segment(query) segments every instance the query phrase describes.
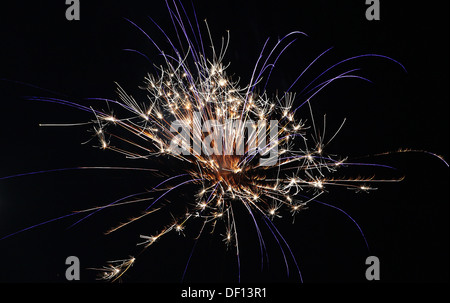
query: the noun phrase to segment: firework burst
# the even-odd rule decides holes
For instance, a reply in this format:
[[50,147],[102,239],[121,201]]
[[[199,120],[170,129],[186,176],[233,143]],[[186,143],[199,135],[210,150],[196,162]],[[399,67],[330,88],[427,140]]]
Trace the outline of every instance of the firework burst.
[[[182,215],[156,233],[139,236],[144,240],[138,244],[148,248],[169,232],[182,233],[188,223],[193,220],[199,220],[203,222],[198,238],[208,224],[214,228],[219,223],[225,225],[224,242],[235,247],[239,260],[239,244],[234,209],[236,203],[242,204],[248,211],[257,229],[260,245],[265,246],[258,224],[264,222],[278,239],[288,245],[271,221],[287,210],[294,216],[332,186],[342,186],[357,191],[369,191],[375,189],[369,185],[374,182],[388,182],[400,180],[377,180],[373,178],[334,178],[340,167],[353,164],[342,158],[326,154],[326,148],[341,128],[327,139],[324,132],[317,129],[313,119],[310,123],[298,117],[298,110],[309,105],[313,97],[333,81],[345,78],[363,78],[355,74],[357,69],[348,70],[332,78],[320,81],[320,76],[306,87],[300,103],[294,94],[288,91],[280,96],[268,96],[264,87],[259,94],[257,88],[267,82],[278,58],[286,48],[300,36],[307,36],[301,32],[292,32],[281,39],[269,50],[267,41],[256,64],[249,84],[244,86],[228,74],[229,65],[223,62],[230,38],[229,33],[221,40],[220,51],[215,48],[208,26],[205,22],[210,42],[210,56],[205,51],[200,32],[190,32],[197,39],[191,39],[180,14],[169,11],[185,41],[179,41],[186,51],[182,51],[166,36],[173,49],[168,53],[164,52],[139,26],[129,21],[151,40],[164,59],[156,74],[148,74],[142,87],[147,93],[147,100],[137,100],[118,85],[119,101],[105,100],[110,108],[119,107],[127,113],[121,116],[91,108],[96,117],[94,129],[101,149],[112,150],[133,159],[163,157],[168,161],[181,161],[183,173],[166,179],[161,183],[180,178],[184,181],[168,187],[147,206],[144,214],[112,228],[112,232],[145,216],[170,192],[188,185],[197,186],[198,190],[194,204]],[[116,267],[101,274],[102,279],[115,280],[129,265]],[[300,269],[291,253],[300,277]],[[319,59],[325,52],[310,64]]]
[[[235,249],[239,265],[239,239],[236,224],[236,204],[243,205],[256,228],[260,247],[266,246],[259,225],[265,224],[280,244],[289,249],[284,254],[287,268],[286,255],[291,255],[301,280],[300,269],[288,245],[272,221],[286,213],[294,217],[314,201],[319,197],[334,187],[343,187],[356,192],[368,192],[376,189],[372,184],[382,182],[397,182],[402,179],[352,178],[339,177],[339,170],[344,167],[369,165],[390,168],[384,165],[351,162],[346,157],[327,154],[327,147],[335,138],[345,121],[329,135],[315,123],[310,104],[321,91],[336,80],[348,78],[366,79],[357,74],[358,68],[350,69],[332,77],[326,77],[335,67],[351,60],[364,57],[375,57],[393,60],[382,55],[368,54],[352,57],[339,62],[326,69],[297,95],[290,90],[310,67],[331,49],[324,51],[306,67],[288,90],[281,95],[269,94],[266,87],[276,63],[284,51],[297,39],[306,36],[303,32],[292,32],[280,39],[271,47],[267,39],[254,68],[249,83],[244,85],[230,73],[230,64],[224,61],[230,38],[229,32],[222,40],[219,47],[215,46],[206,21],[205,26],[209,39],[208,43],[203,42],[199,22],[182,22],[188,17],[180,3],[168,9],[177,31],[178,41],[172,41],[158,25],[172,48],[166,52],[142,29],[132,21],[127,20],[151,41],[163,58],[162,65],[155,66],[156,72],[147,75],[140,88],[146,91],[147,99],[136,99],[117,84],[118,100],[95,99],[106,103],[108,110],[55,98],[31,97],[32,100],[64,104],[93,114],[95,118],[91,122],[100,149],[114,151],[132,159],[152,159],[158,157],[164,161],[179,161],[180,169],[177,174],[167,171],[168,177],[150,190],[125,197],[105,205],[75,213],[86,214],[72,225],[77,224],[105,208],[139,202],[147,203],[141,214],[111,228],[107,233],[111,233],[147,216],[165,210],[163,202],[170,192],[183,190],[186,186],[196,187],[196,194],[184,212],[153,233],[140,235],[142,241],[137,245],[142,248],[138,255],[168,233],[183,234],[188,224],[195,220],[201,222],[198,238],[207,227],[213,230],[221,223],[225,231],[222,235],[225,245]],[[135,263],[135,256],[127,259],[109,262],[107,266],[98,269],[102,280],[117,281]],[[310,112],[310,117],[300,117],[300,108]]]

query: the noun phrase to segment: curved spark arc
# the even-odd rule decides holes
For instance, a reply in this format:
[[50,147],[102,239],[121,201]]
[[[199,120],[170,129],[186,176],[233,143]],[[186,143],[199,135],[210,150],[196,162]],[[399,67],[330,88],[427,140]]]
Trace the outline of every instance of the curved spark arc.
[[355,219],[353,218],[346,212],[340,208],[336,206],[314,199],[313,201],[320,204],[330,207],[337,210],[341,212],[349,218],[356,226],[364,240],[367,249],[370,253],[370,248],[366,237],[362,229]]

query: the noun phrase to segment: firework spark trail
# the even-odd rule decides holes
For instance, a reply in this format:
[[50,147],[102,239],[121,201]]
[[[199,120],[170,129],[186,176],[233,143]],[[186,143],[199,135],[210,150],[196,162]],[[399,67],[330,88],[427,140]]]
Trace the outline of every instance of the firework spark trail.
[[108,266],[105,266],[101,268],[89,268],[95,270],[100,271],[98,279],[103,280],[108,280],[112,282],[114,282],[121,278],[124,273],[133,265],[135,261],[135,257],[130,257],[132,258],[127,259],[111,261],[108,262]]
[[328,203],[322,202],[315,199],[313,201],[326,206],[336,209],[344,214],[355,224],[363,238],[368,251],[370,251],[369,245],[367,241],[366,237],[363,232],[361,228],[355,219],[354,219],[346,212],[340,208],[335,206]]
[[[295,265],[301,282],[303,282],[303,278],[299,267],[296,259],[290,247],[284,238],[279,231],[275,226],[271,220],[270,220],[263,214],[265,218],[264,217],[264,221],[278,243],[279,243],[276,233],[280,237],[283,242],[286,246],[293,260]],[[289,275],[289,268],[285,255],[284,251],[281,245],[280,244],[281,251],[282,249],[284,260],[285,258],[286,267],[288,275]],[[273,232],[273,230],[275,230],[276,234]]]
[[[285,209],[294,216],[313,201],[340,211],[353,221],[369,247],[361,228],[349,214],[336,206],[315,200],[331,187],[345,187],[356,192],[374,190],[367,183],[397,182],[403,179],[347,178],[332,177],[340,169],[347,166],[361,166],[396,169],[384,164],[353,162],[327,154],[325,149],[343,127],[345,119],[329,140],[325,141],[326,124],[324,119],[322,135],[316,127],[310,100],[336,80],[352,78],[371,81],[357,74],[358,68],[349,69],[325,80],[319,80],[340,65],[358,59],[368,57],[387,59],[394,62],[406,71],[398,61],[382,55],[366,54],[350,57],[328,67],[303,88],[297,96],[291,91],[303,77],[332,47],[324,51],[310,62],[281,96],[268,97],[266,89],[270,77],[281,55],[301,36],[308,36],[303,32],[295,31],[283,36],[271,49],[267,38],[257,59],[248,84],[244,87],[227,75],[227,69],[230,65],[223,62],[230,40],[230,34],[221,40],[220,51],[216,51],[210,29],[205,21],[212,54],[206,54],[199,23],[194,9],[194,25],[181,2],[166,3],[175,30],[179,47],[153,19],[149,18],[172,48],[170,53],[165,52],[145,30],[129,19],[124,19],[148,39],[163,59],[163,64],[154,67],[156,72],[146,76],[142,88],[147,94],[147,101],[137,100],[117,84],[118,100],[102,98],[84,98],[85,102],[103,101],[108,106],[108,112],[91,105],[84,105],[60,98],[28,97],[31,101],[42,101],[65,105],[95,115],[93,121],[67,125],[92,124],[101,149],[114,151],[132,159],[146,159],[161,157],[180,161],[182,173],[166,178],[149,191],[131,194],[104,205],[76,212],[37,224],[7,236],[2,239],[32,228],[84,212],[90,212],[69,227],[73,226],[108,207],[148,201],[154,198],[130,199],[159,190],[165,191],[144,208],[144,213],[108,230],[108,234],[128,225],[161,208],[149,210],[175,189],[189,184],[198,186],[195,203],[186,213],[174,218],[174,223],[165,226],[154,236],[141,235],[143,248],[139,255],[163,235],[173,231],[181,233],[188,221],[202,220],[202,225],[189,256],[182,277],[183,281],[199,238],[208,224],[215,230],[217,222],[223,222],[226,230],[224,240],[227,245],[235,244],[239,282],[241,278],[241,266],[237,228],[233,205],[241,202],[249,213],[255,227],[259,243],[262,270],[265,256],[268,264],[269,259],[263,234],[258,223],[262,221],[278,243],[289,275],[289,256],[293,259],[300,281],[304,281],[298,263],[288,243],[272,221]],[[102,279],[116,281],[135,263],[135,257],[123,260],[113,261],[107,266],[99,269]],[[310,126],[296,116],[305,103],[309,106],[311,118]],[[159,187],[179,177],[190,178],[164,189]],[[138,54],[150,61],[148,55],[136,50],[124,49]],[[42,173],[36,172],[0,178],[0,180],[26,175]],[[88,168],[88,167],[48,170],[48,172]],[[126,114],[113,114],[113,109],[125,110]],[[262,91],[256,94],[257,86],[263,83]],[[269,120],[277,123],[267,127]],[[426,152],[439,158],[448,165],[442,157]],[[300,96],[299,106],[294,105]],[[149,170],[153,169],[128,168],[138,170]],[[269,144],[265,140],[270,135]]]

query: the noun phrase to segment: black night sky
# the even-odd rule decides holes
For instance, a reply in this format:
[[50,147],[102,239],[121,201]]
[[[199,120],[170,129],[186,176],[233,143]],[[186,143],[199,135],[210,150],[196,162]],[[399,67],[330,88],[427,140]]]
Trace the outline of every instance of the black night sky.
[[[374,53],[391,57],[405,65],[406,73],[394,62],[379,58],[365,58],[347,62],[342,68],[361,68],[358,74],[369,79],[374,83],[351,79],[337,81],[317,96],[312,104],[317,123],[321,125],[325,113],[330,134],[347,118],[345,126],[326,151],[351,158],[406,148],[431,151],[449,160],[448,95],[449,71],[448,3],[438,4],[381,1],[381,21],[369,21],[365,19],[366,1],[274,1],[267,3],[252,1],[194,1],[198,20],[207,19],[215,43],[230,30],[231,42],[224,62],[232,62],[227,71],[244,84],[249,81],[255,63],[266,39],[273,46],[277,39],[292,31],[304,31],[309,37],[300,37],[280,58],[267,88],[269,94],[285,91],[307,65],[324,50],[333,47],[292,89],[298,92],[329,66],[346,58],[362,54]],[[181,171],[180,163],[165,159],[129,160],[116,153],[95,148],[96,140],[81,144],[91,139],[90,126],[60,127],[39,127],[39,123],[73,123],[91,121],[91,114],[61,105],[27,100],[26,96],[54,96],[48,89],[74,101],[89,97],[117,99],[115,81],[135,96],[144,96],[138,87],[153,68],[143,57],[123,49],[135,49],[146,54],[155,65],[163,62],[145,36],[123,18],[128,18],[143,28],[163,49],[171,47],[148,17],[153,19],[175,39],[173,27],[163,0],[159,1],[81,1],[80,21],[67,21],[65,17],[66,1],[29,1],[2,4],[0,11],[0,139],[0,178],[21,173],[82,166],[129,166],[161,169],[171,174]],[[448,168],[437,158],[425,153],[404,153],[360,159],[364,161],[395,166],[397,170],[360,170],[361,175],[370,176],[375,172],[386,178],[406,177],[401,183],[376,184],[377,190],[367,194],[332,188],[320,200],[342,208],[360,224],[370,246],[369,253],[356,226],[342,212],[314,202],[292,222],[290,212],[273,221],[289,244],[298,262],[305,282],[365,282],[365,258],[371,254],[380,258],[382,282],[440,282],[449,280],[449,225]],[[95,272],[88,269],[104,266],[106,260],[117,260],[136,254],[140,234],[150,235],[172,220],[170,214],[150,216],[108,236],[103,234],[108,228],[142,211],[143,204],[107,209],[68,229],[79,217],[71,217],[47,224],[0,241],[0,282],[65,282],[66,256],[77,256],[81,263],[81,282],[95,282]],[[79,210],[108,203],[127,195],[152,188],[161,179],[142,171],[69,170],[0,180],[0,238],[32,225]],[[170,233],[144,252],[123,278],[123,282],[180,282],[200,225],[187,226],[185,237]],[[243,207],[237,218],[240,240],[241,282],[300,282],[291,257],[287,255],[291,274],[287,276],[282,253],[269,230],[264,231],[269,259],[260,270],[260,250],[253,223]],[[185,276],[184,282],[237,282],[237,265],[234,247],[226,250],[219,227],[214,234],[206,233],[197,243]],[[179,207],[194,202],[195,187],[187,187],[166,197]],[[191,2],[183,2],[192,17]],[[309,119],[307,108],[299,114]],[[207,41],[205,28],[202,22],[203,38]],[[358,176],[359,170],[346,172]]]

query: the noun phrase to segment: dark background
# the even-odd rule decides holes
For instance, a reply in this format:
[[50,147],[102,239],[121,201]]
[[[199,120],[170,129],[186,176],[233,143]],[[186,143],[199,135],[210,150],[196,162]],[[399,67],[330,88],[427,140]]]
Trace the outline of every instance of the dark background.
[[[231,43],[225,61],[232,61],[227,73],[240,77],[243,85],[249,81],[255,62],[267,37],[274,46],[277,39],[294,30],[304,31],[309,37],[300,39],[284,53],[275,69],[268,87],[270,93],[283,92],[318,54],[333,45],[333,50],[317,63],[292,90],[299,91],[324,70],[340,60],[360,54],[375,53],[388,56],[402,63],[408,72],[393,62],[378,58],[359,59],[345,64],[345,68],[362,68],[361,75],[370,79],[373,83],[353,79],[337,81],[317,96],[312,104],[318,125],[326,112],[329,135],[347,117],[347,124],[327,151],[333,154],[355,157],[407,148],[426,150],[448,158],[448,2],[434,4],[381,1],[381,21],[366,21],[364,0],[348,1],[276,1],[268,4],[257,1],[194,1],[199,20],[207,18],[216,46],[227,29],[231,31]],[[92,137],[88,127],[38,127],[39,123],[72,123],[89,121],[92,117],[86,113],[60,105],[28,101],[23,96],[55,96],[43,90],[23,84],[27,83],[62,94],[75,101],[85,97],[116,98],[114,80],[136,96],[144,76],[153,70],[152,64],[136,54],[122,51],[127,48],[143,51],[156,65],[162,62],[150,42],[122,17],[128,18],[140,25],[163,49],[169,47],[161,34],[147,17],[151,17],[174,38],[174,31],[163,1],[81,1],[81,20],[68,22],[65,18],[66,4],[62,1],[18,1],[0,6],[0,136],[1,140],[0,177],[29,172],[79,166],[124,166],[162,168],[169,172],[177,172],[177,163],[151,160],[144,161],[128,160],[118,154],[93,148],[95,141],[81,145]],[[355,225],[341,212],[323,205],[311,203],[309,209],[299,214],[293,223],[288,212],[274,222],[289,244],[299,264],[305,282],[365,282],[365,258],[375,254],[381,261],[381,282],[440,282],[449,280],[449,250],[448,168],[438,159],[422,152],[362,159],[366,161],[396,166],[396,171],[380,171],[382,177],[407,177],[400,183],[376,185],[380,189],[366,194],[331,188],[322,201],[341,207],[361,225],[371,249],[369,253]],[[75,221],[74,217],[51,223],[0,241],[0,282],[65,282],[66,256],[77,255],[82,263],[81,282],[95,281],[95,272],[87,268],[104,266],[106,260],[117,260],[136,254],[140,234],[152,234],[170,221],[170,214],[150,216],[109,236],[102,235],[110,227],[142,210],[142,205],[103,210],[75,227],[67,229]],[[34,224],[78,210],[108,203],[129,194],[152,188],[159,180],[147,172],[99,171],[65,171],[0,180],[0,238]],[[125,278],[125,282],[179,282],[192,249],[197,226],[187,227],[186,238],[171,232],[140,256]],[[269,259],[261,273],[259,246],[253,224],[242,207],[238,220],[241,258],[241,282],[299,282],[291,257],[287,254],[290,270],[288,277],[279,247],[268,230],[264,231]],[[197,244],[184,280],[188,282],[236,282],[238,273],[234,247],[226,251],[219,229],[214,235],[206,234]],[[178,204],[194,202],[195,188],[184,188],[168,198]],[[307,110],[299,114],[310,118]],[[369,176],[374,172],[363,170]]]

